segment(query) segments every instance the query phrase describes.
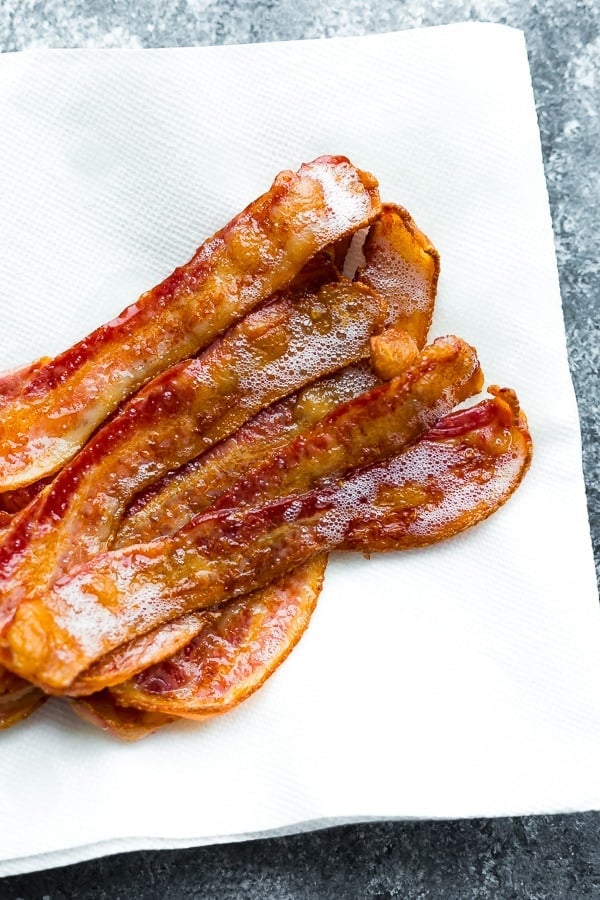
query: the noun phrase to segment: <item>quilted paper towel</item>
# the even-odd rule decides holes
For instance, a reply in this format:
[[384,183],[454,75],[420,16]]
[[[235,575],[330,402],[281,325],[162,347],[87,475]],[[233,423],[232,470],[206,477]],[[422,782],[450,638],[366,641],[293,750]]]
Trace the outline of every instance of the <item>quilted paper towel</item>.
[[0,737],[0,876],[128,849],[200,844],[376,817],[465,817],[600,808],[600,622],[581,471],[578,421],[567,361],[553,243],[535,111],[522,33],[498,26],[464,25],[354,39],[162,51],[56,51],[0,56],[0,346],[3,368],[59,351],[117,312],[187,259],[202,240],[268,187],[276,173],[324,153],[344,154],[380,179],[382,198],[405,205],[441,252],[442,273],[433,334],[455,332],[477,346],[487,380],[516,388],[529,418],[535,445],[534,463],[520,491],[497,515],[476,529],[435,548],[372,558],[333,558],[316,615],[298,648],[265,687],[233,713],[207,724],[181,724],[135,745],[122,745],[79,721],[58,701]]

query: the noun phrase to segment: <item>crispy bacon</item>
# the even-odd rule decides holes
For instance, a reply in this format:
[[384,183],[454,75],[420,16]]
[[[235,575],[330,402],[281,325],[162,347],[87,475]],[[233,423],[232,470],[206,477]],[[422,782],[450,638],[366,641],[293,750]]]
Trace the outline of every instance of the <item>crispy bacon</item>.
[[496,396],[473,407],[453,413],[446,417],[418,441],[393,460],[372,468],[356,479],[356,489],[367,491],[370,485],[374,491],[368,514],[357,517],[348,524],[340,549],[369,553],[428,546],[458,534],[487,518],[504,504],[517,488],[530,465],[532,444],[525,416],[507,400],[507,393],[514,399],[514,393],[492,388]]
[[[317,482],[328,476],[338,477],[344,472],[396,454],[407,444],[417,440],[436,421],[451,410],[457,403],[481,389],[483,377],[473,349],[457,338],[447,337],[437,339],[399,376],[336,408],[314,427],[277,453],[220,497],[213,508],[236,508],[250,504],[255,496],[260,496],[262,500],[308,490]],[[443,384],[449,393],[443,395]]]
[[41,706],[47,698],[43,692],[30,685],[28,689],[20,698],[3,703],[0,703],[0,730],[11,727],[27,718]]
[[[315,553],[316,529],[307,529],[308,546],[302,541],[303,524],[279,522],[275,508],[249,526],[248,543],[237,524],[229,535],[229,519],[217,520],[225,538],[216,557],[206,556],[204,547],[205,531],[213,522],[195,521],[172,538],[101,554],[56,583],[54,589],[23,599],[3,637],[4,660],[11,669],[50,689],[67,687],[77,675],[110,649],[192,609],[205,607],[271,582]],[[333,476],[393,455],[415,440],[456,404],[480,389],[482,377],[474,350],[457,338],[437,339],[403,375],[341,406],[313,429],[284,448],[285,461],[269,460],[270,490],[304,491],[315,479]],[[226,502],[244,502],[243,488],[228,494]],[[245,481],[246,493],[253,482]]]
[[[152,487],[146,495],[136,498],[117,533],[113,549],[172,534],[188,523],[193,517],[209,507],[234,483],[299,434],[305,432],[338,405],[375,386],[377,379],[367,364],[363,363],[342,370],[265,409],[228,439],[163,481]],[[69,694],[87,694],[118,683],[185,646],[204,625],[203,612],[192,613],[162,625],[107,654],[69,686]]]
[[363,249],[365,263],[358,271],[356,277],[375,290],[388,304],[388,322],[411,334],[420,349],[425,344],[432,317],[440,269],[439,254],[428,238],[420,231],[407,211],[398,205],[385,204],[380,215],[370,228]]
[[112,695],[107,691],[103,691],[91,697],[72,701],[72,707],[80,718],[125,741],[134,741],[153,733],[173,721],[173,717],[118,705]]
[[241,316],[288,283],[318,251],[371,221],[380,209],[375,178],[353,167],[345,157],[322,157],[300,168],[299,173],[282,172],[268,192],[249,206],[222,230],[204,243],[191,260],[113,320],[31,374],[15,396],[5,390],[0,425],[0,491],[23,486],[56,471],[79,450],[90,435],[122,400],[159,372],[203,348]]
[[[254,693],[287,657],[308,626],[321,589],[327,560],[326,555],[321,554],[266,588],[226,605],[222,610],[209,610],[202,612],[202,624],[194,638],[180,652],[111,692],[117,704],[161,712],[161,705],[167,703],[168,715],[179,716],[177,709],[181,706],[181,715],[188,718],[208,718],[228,711]],[[90,706],[95,706],[96,695],[85,700]],[[138,693],[142,703],[137,703]]]
[[367,363],[352,366],[325,378],[264,409],[229,438],[136,497],[122,521],[113,544],[114,549],[172,534],[188,523],[193,517],[209,507],[236,481],[298,435],[306,431],[338,405],[375,386],[378,380]]
[[324,373],[356,361],[368,353],[369,337],[382,327],[386,309],[368,288],[344,280],[323,285],[316,293],[309,290],[282,296],[249,314],[197,358],[178,364],[155,378],[91,439],[83,450],[56,477],[6,533],[0,548],[0,575],[3,587],[0,618],[6,625],[19,602],[38,590],[45,593],[57,578],[109,546],[126,506],[137,492],[231,434],[262,407]]
[[[124,739],[135,740],[180,717],[203,719],[229,710],[259,687],[286,657],[306,628],[318,597],[329,550],[387,551],[419,547],[447,538],[482,520],[504,503],[520,482],[531,458],[531,440],[514,391],[491,387],[492,397],[466,410],[450,412],[454,405],[481,389],[482,377],[474,350],[456,337],[439,339],[421,353],[431,320],[439,273],[439,254],[402,207],[379,204],[375,180],[340,157],[323,157],[293,173],[280,174],[271,189],[201,247],[191,261],[109,323],[54,360],[44,359],[0,377],[0,645],[0,720],[0,729],[28,716],[50,693],[70,695],[77,714]],[[362,244],[364,261],[351,282],[338,277],[335,264],[352,276]],[[106,417],[111,420],[71,459]],[[371,368],[356,361],[366,358],[370,338]]]
[[37,688],[0,666],[0,730],[9,727],[26,718],[40,706],[46,699],[46,695]]
[[[455,535],[492,514],[513,493],[529,466],[531,455],[531,441],[525,420],[514,400],[514,392],[494,388],[495,397],[468,409],[449,414],[417,442],[397,456],[371,470],[370,478],[378,487],[375,501],[363,517],[356,518],[351,524],[340,549],[360,551],[366,553],[385,550],[398,550],[428,545]],[[182,617],[108,655],[68,689],[85,692],[116,684],[159,659],[168,656],[170,641],[172,654],[181,649],[204,627],[207,613],[200,611]]]

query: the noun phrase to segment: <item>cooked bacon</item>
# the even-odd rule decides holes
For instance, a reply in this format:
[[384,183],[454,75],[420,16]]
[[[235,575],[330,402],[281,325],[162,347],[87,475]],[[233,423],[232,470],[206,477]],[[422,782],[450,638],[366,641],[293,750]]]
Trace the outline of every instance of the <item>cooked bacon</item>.
[[380,209],[375,178],[354,168],[345,157],[321,157],[299,169],[298,173],[282,172],[268,191],[201,246],[191,260],[113,320],[31,374],[15,397],[8,388],[3,398],[0,426],[0,491],[23,486],[55,472],[80,449],[89,436],[124,399],[159,372],[203,348],[241,316],[288,283],[318,251],[371,221]]
[[46,695],[34,686],[0,666],[0,729],[7,728],[26,718],[40,706],[46,699]]
[[[213,520],[201,517],[171,538],[100,554],[36,596],[18,596],[14,619],[3,635],[3,660],[11,669],[50,689],[64,689],[85,669],[110,650],[190,610],[210,605],[266,585],[315,553],[316,528],[306,528],[307,546],[302,538],[303,524],[292,517],[279,523],[276,507],[248,523],[247,547],[243,527],[235,524],[230,534],[229,518],[215,518],[216,535],[222,526],[224,539],[215,558],[204,551],[206,526],[210,528]],[[459,402],[481,389],[482,374],[473,348],[454,337],[440,338],[424,350],[420,358],[401,376],[342,405],[311,430],[285,447],[279,464],[274,456],[266,472],[272,492],[305,490],[314,480],[336,475],[396,454],[407,444],[414,441]],[[243,503],[253,481],[247,479],[244,487],[228,493],[226,502]]]
[[11,491],[3,492],[0,496],[0,527],[2,522],[1,514],[5,512],[11,516],[25,508],[41,491],[46,485],[50,483],[50,478],[46,479],[41,479],[29,485]]
[[386,309],[367,287],[343,280],[323,285],[316,293],[309,289],[286,294],[249,314],[197,358],[182,362],[156,377],[93,437],[6,533],[0,546],[0,577],[3,589],[0,619],[6,625],[20,601],[38,591],[45,594],[57,578],[109,547],[123,513],[134,494],[231,434],[259,409],[325,373],[358,360],[368,354],[369,338],[382,327]]
[[[531,440],[524,417],[515,402],[514,392],[492,388],[495,398],[482,401],[474,407],[449,414],[417,442],[397,456],[373,468],[369,476],[378,486],[373,508],[350,524],[341,549],[368,553],[386,550],[398,550],[428,545],[455,535],[492,514],[514,491],[528,468],[531,456]],[[116,684],[170,653],[181,651],[202,630],[209,614],[211,620],[220,613],[199,611],[186,615],[115,651],[95,665],[68,689],[84,692]],[[246,597],[236,602],[242,606]],[[135,691],[140,687],[134,678]]]
[[[172,534],[184,526],[196,515],[208,508],[234,483],[299,434],[306,431],[338,405],[375,386],[377,379],[367,364],[363,363],[342,370],[263,410],[228,439],[163,481],[134,501],[117,534],[113,549]],[[203,612],[192,613],[162,625],[107,654],[69,686],[69,694],[87,694],[118,683],[185,646],[204,625]]]
[[532,453],[532,443],[525,415],[511,404],[514,392],[490,388],[497,395],[473,407],[453,413],[443,419],[418,441],[393,460],[373,467],[355,480],[355,489],[366,492],[372,487],[374,492],[366,515],[357,517],[348,524],[340,549],[369,553],[428,546],[458,534],[487,518],[504,504],[517,488],[529,467]]
[[0,410],[6,401],[16,398],[20,395],[24,386],[31,378],[37,372],[51,361],[51,357],[45,356],[35,361],[13,369],[0,373]]
[[[406,549],[430,544],[458,533],[487,517],[506,501],[519,484],[530,462],[531,441],[523,414],[514,416],[506,403],[500,397],[471,408],[471,425],[463,412],[452,414],[442,421],[452,428],[452,436],[427,435],[395,458],[351,476],[345,489],[351,510],[348,516],[332,517],[329,527],[345,530],[339,549],[366,552]],[[206,626],[190,643],[169,659],[151,667],[127,682],[111,689],[118,703],[183,717],[200,718],[226,711],[232,704],[224,690],[219,662],[221,648],[214,640],[214,633],[228,637],[228,615],[253,617],[252,594],[227,605],[223,611],[206,611]],[[361,505],[368,496],[368,508]],[[236,684],[234,668],[231,683]]]
[[155,484],[144,493],[137,495],[122,521],[113,544],[113,549],[173,534],[185,525],[196,515],[208,508],[239,478],[298,435],[306,431],[338,405],[374,387],[379,382],[367,363],[362,363],[343,369],[262,410],[228,439]]
[[160,728],[173,722],[173,717],[118,705],[112,695],[107,691],[103,691],[91,697],[72,701],[72,708],[80,718],[125,741],[134,741],[153,733]]
[[467,410],[449,411],[481,388],[482,377],[474,350],[456,337],[439,339],[421,353],[431,320],[439,273],[439,254],[403,208],[379,203],[375,180],[342,157],[323,157],[293,173],[283,172],[268,191],[201,247],[187,264],[110,322],[55,359],[44,359],[0,377],[0,661],[0,729],[28,716],[50,693],[70,695],[77,714],[124,739],[137,739],[180,717],[203,719],[229,710],[259,687],[286,657],[306,628],[320,592],[328,550],[357,550],[364,553],[420,547],[452,536],[491,514],[510,497],[530,463],[531,440],[514,391],[491,387],[492,397]]
[[[162,712],[161,706],[166,703],[169,716],[181,715],[188,718],[206,718],[229,711],[256,691],[287,657],[308,626],[321,589],[327,560],[326,555],[321,554],[266,588],[226,605],[222,610],[207,610],[202,613],[202,624],[192,641],[180,652],[111,692],[117,704]],[[107,691],[82,701],[95,708],[97,697],[106,698]]]
[[418,228],[408,212],[399,205],[385,204],[380,215],[370,228],[363,249],[365,263],[358,271],[356,277],[376,291],[388,304],[388,322],[411,334],[420,349],[425,344],[432,317],[440,269],[439,254],[430,241]]
[[313,425],[338,405],[375,386],[379,382],[376,373],[388,380],[402,373],[418,356],[419,352],[413,339],[405,332],[392,325],[370,339],[371,363],[354,365],[318,380],[310,386],[263,410],[228,439],[210,451],[201,455],[175,472],[170,472],[145,491],[138,493],[123,518],[112,546],[116,548],[174,533],[197,514],[214,503],[227,487],[256,463]]
[[41,706],[47,698],[43,692],[34,687],[29,686],[28,690],[19,698],[5,703],[0,703],[0,730],[9,728],[27,718]]
[[240,480],[214,504],[213,509],[233,509],[251,504],[256,495],[262,500],[305,491],[328,476],[338,477],[345,472],[395,455],[407,444],[416,440],[460,401],[480,390],[483,378],[474,350],[458,338],[447,337],[437,339],[399,376],[337,407],[317,424]]

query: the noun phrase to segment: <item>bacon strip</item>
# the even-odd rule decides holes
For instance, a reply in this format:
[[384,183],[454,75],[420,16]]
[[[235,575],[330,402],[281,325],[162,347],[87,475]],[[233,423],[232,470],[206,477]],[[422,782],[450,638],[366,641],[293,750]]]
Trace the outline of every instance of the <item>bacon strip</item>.
[[23,486],[56,471],[73,456],[99,424],[130,394],[154,375],[204,347],[242,315],[288,283],[319,250],[371,221],[380,209],[375,178],[353,167],[345,157],[321,157],[299,169],[298,173],[281,172],[268,193],[259,198],[216,235],[206,241],[189,262],[125,310],[122,314],[32,374],[16,397],[4,395],[0,428],[0,491]]
[[347,527],[340,549],[366,553],[403,550],[427,546],[449,538],[486,519],[506,502],[519,485],[531,463],[532,443],[525,416],[520,412],[514,391],[492,387],[490,391],[496,397],[447,416],[418,441],[393,460],[375,467],[356,478],[356,489],[368,491],[370,485],[374,491],[370,509],[365,517],[357,516]]
[[[185,525],[196,515],[208,508],[233,484],[298,435],[306,431],[338,405],[375,386],[378,382],[368,365],[363,363],[342,370],[263,410],[228,439],[135,499],[117,534],[113,549],[173,534]],[[150,665],[174,653],[189,642],[204,625],[203,612],[192,613],[169,622],[113,650],[83,673],[69,688],[69,694],[88,694],[120,682]]]
[[89,698],[83,698],[72,702],[72,707],[79,717],[109,733],[126,741],[134,741],[153,733],[162,727],[173,722],[173,717],[118,705],[115,700],[108,691],[103,691]]
[[41,706],[47,698],[43,692],[29,685],[29,689],[19,698],[5,703],[0,703],[0,730],[8,728],[27,718]]
[[[471,408],[450,414],[439,422],[416,443],[388,462],[380,475],[382,484],[381,509],[366,525],[358,523],[346,539],[344,549],[353,549],[366,553],[428,545],[452,536],[486,517],[505,502],[516,488],[528,467],[531,455],[531,442],[523,415],[513,392],[491,388],[496,395],[493,400],[485,400]],[[106,655],[68,687],[69,694],[84,694],[115,685],[186,646],[203,628],[206,614],[199,610],[167,623]],[[264,498],[255,496],[253,503],[259,504]],[[238,475],[242,479],[248,476],[242,472]]]
[[[207,610],[202,615],[202,625],[194,639],[184,650],[171,659],[150,670],[135,682],[135,688],[130,684],[109,694],[105,691],[81,701],[90,709],[96,709],[97,697],[103,705],[111,695],[116,702],[111,710],[111,724],[118,720],[122,706],[136,706],[135,689],[154,695],[176,688],[178,699],[183,698],[184,714],[190,717],[190,706],[198,707],[196,718],[206,718],[229,711],[256,691],[288,656],[308,626],[320,593],[328,556],[321,554],[268,587],[227,605],[221,610]],[[173,710],[168,714],[178,716],[173,702]],[[128,696],[133,688],[134,697]],[[73,705],[77,712],[78,701]]]
[[[467,410],[451,414],[417,442],[395,458],[351,476],[351,510],[340,549],[366,552],[405,549],[430,544],[457,534],[493,513],[515,491],[531,460],[531,440],[523,414],[519,412],[513,392],[493,389],[497,396]],[[231,624],[241,621],[244,633],[264,616],[262,591],[228,604],[221,610],[210,610],[195,614],[203,624],[196,637],[178,653],[111,690],[118,703],[172,715],[200,718],[226,711],[243,697],[244,677],[239,684],[239,665],[262,677],[261,656],[252,664],[249,653],[236,660],[237,628]],[[366,509],[354,501],[368,494],[370,503]],[[227,665],[227,679],[224,685],[223,657]]]
[[413,337],[420,349],[424,346],[432,318],[440,268],[439,254],[428,238],[419,230],[409,213],[399,205],[385,204],[380,215],[370,228],[363,249],[365,264],[357,271],[356,278],[374,289],[388,303],[388,324],[395,324]]
[[35,374],[51,361],[51,357],[46,356],[30,363],[0,373],[0,409],[8,401],[19,396],[23,387],[31,378]]
[[33,712],[47,699],[45,694],[34,686],[0,666],[0,730],[9,727],[26,718]]
[[[267,584],[312,555],[314,548],[307,553],[293,524],[282,532],[294,545],[276,554],[278,542],[275,535],[264,565],[260,565],[260,536],[250,537],[246,557],[241,532],[228,546],[225,541],[215,559],[204,557],[204,526],[193,523],[170,539],[101,554],[55,584],[54,589],[22,601],[2,640],[7,667],[50,689],[67,687],[77,675],[102,655],[126,641],[192,609],[207,606]],[[396,454],[406,444],[415,440],[460,401],[480,390],[482,377],[474,350],[457,338],[450,337],[436,340],[405,374],[339,407],[312,431],[286,446],[284,462],[269,461],[272,490],[303,490],[312,479],[340,473]],[[269,531],[280,527],[268,517],[263,522],[265,541]],[[243,502],[241,489],[227,500]]]
[[116,549],[134,543],[149,541],[157,537],[171,535],[188,523],[193,517],[211,506],[235,481],[299,434],[306,431],[338,405],[373,387],[379,382],[367,363],[349,367],[315,383],[261,411],[228,439],[155,484],[145,492],[138,494],[122,520],[112,547]]
[[302,493],[329,476],[339,477],[342,473],[395,455],[407,444],[416,440],[459,402],[481,389],[483,378],[474,350],[458,338],[446,337],[437,339],[399,376],[336,408],[315,426],[240,480],[213,505],[213,509],[234,509],[252,504],[254,497],[259,496],[261,501],[294,493]]
[[[380,378],[389,379],[400,373],[402,356],[406,366],[424,344],[433,310],[439,273],[439,254],[403,208],[386,204],[371,227],[365,245],[365,265],[355,274],[358,280],[375,287],[378,295],[384,297],[387,307],[387,324],[394,327],[380,336],[372,338],[372,364]],[[272,446],[265,447],[261,431],[263,424],[262,418],[245,433],[240,431],[239,439],[240,449],[247,441],[248,448],[238,456],[230,453],[231,446],[220,462],[217,454],[209,461],[205,455],[179,472],[168,476],[144,495],[139,495],[122,526],[114,546],[119,547],[138,540],[148,540],[161,535],[171,534],[208,505],[205,499],[208,489],[215,498],[232,465],[239,471],[240,460],[245,467],[252,445],[257,448],[256,459]],[[290,404],[277,410],[282,420],[275,426],[281,429],[282,443],[291,437],[289,422]],[[350,242],[350,237],[335,244],[336,264],[341,268]],[[335,391],[335,377],[328,381],[322,392]],[[315,384],[313,394],[318,394],[321,388]]]
[[45,593],[56,579],[108,547],[124,511],[136,492],[231,434],[261,408],[318,376],[366,356],[371,335],[382,327],[386,309],[367,287],[344,280],[323,285],[316,294],[309,290],[283,296],[249,314],[197,358],[176,365],[152,381],[115,416],[57,476],[5,535],[0,548],[0,577],[3,589],[0,620],[6,625],[20,601],[38,591]]
[[[513,392],[492,388],[495,398],[445,417],[418,442],[396,458],[359,475],[356,480],[377,485],[377,492],[370,502],[366,518],[355,518],[348,529],[342,549],[357,549],[366,552],[421,546],[446,538],[483,519],[504,503],[523,477],[531,458],[531,440]],[[264,629],[265,604],[259,599],[276,586],[227,605],[223,610],[209,610],[194,614],[197,621],[197,636],[182,652],[115,689],[113,698],[105,691],[78,703],[75,708],[83,717],[125,739],[138,739],[171,721],[170,716],[206,717],[224,712],[246,697],[249,683],[255,690],[283,659],[273,641],[268,618]],[[284,582],[299,572],[284,577],[278,590],[280,602],[270,608],[280,626],[282,611],[286,616],[286,628],[293,629],[297,639],[304,629],[306,621],[294,622],[294,608],[285,593]],[[244,637],[253,632],[261,647],[272,651],[261,655],[251,642],[240,652],[240,629]],[[119,705],[129,703],[146,710],[160,711],[164,715],[148,719]]]

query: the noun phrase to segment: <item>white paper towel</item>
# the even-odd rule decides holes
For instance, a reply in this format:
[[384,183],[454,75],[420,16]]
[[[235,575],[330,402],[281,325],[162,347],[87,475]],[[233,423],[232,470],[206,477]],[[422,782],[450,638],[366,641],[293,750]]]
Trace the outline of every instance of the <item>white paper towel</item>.
[[503,510],[475,530],[432,549],[373,558],[334,558],[310,629],[295,652],[261,691],[231,714],[207,724],[183,724],[129,747],[96,732],[56,702],[0,737],[0,876],[128,849],[199,844],[375,817],[466,817],[600,808],[600,622],[581,471],[578,419],[567,363],[551,226],[523,34],[500,26],[464,25],[355,39],[163,51],[54,51],[0,57],[0,369],[59,351],[120,310],[188,258],[199,243],[268,186],[276,173],[325,153],[344,154],[380,179],[382,198],[404,204],[441,251],[442,275],[433,334],[456,332],[477,346],[488,381],[514,386],[529,416],[536,449],[533,466],[522,487]]

